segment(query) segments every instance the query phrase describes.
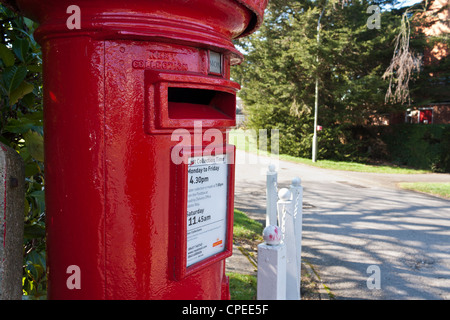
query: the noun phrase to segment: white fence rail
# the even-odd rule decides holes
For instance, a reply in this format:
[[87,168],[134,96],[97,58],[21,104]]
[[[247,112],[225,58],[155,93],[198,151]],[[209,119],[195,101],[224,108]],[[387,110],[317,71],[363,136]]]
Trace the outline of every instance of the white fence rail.
[[257,300],[300,300],[301,260],[302,217],[303,189],[301,185],[301,180],[297,177],[292,180],[292,184],[289,189],[285,188],[278,190],[277,179],[277,172],[272,164],[267,172],[267,193],[266,226],[263,233],[264,242],[258,246],[258,277]]

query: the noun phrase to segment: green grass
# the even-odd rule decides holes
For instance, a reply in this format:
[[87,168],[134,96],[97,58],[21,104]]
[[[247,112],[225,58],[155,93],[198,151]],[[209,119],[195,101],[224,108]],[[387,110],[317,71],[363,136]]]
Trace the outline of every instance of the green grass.
[[234,214],[234,225],[233,234],[234,238],[244,238],[250,240],[262,240],[262,232],[264,228],[261,223],[257,222],[250,218],[243,212],[235,209]]
[[257,277],[251,275],[247,275],[235,273],[226,273],[229,277],[230,281],[230,292],[231,300],[256,300],[257,284]]
[[309,165],[321,168],[336,170],[377,173],[402,174],[412,174],[427,173],[431,173],[431,171],[415,169],[400,167],[392,165],[373,165],[354,162],[337,161],[327,160],[319,160],[313,163],[312,160],[304,158],[300,158],[287,155],[280,155],[280,160],[286,160]]
[[450,199],[450,183],[431,183],[420,182],[416,183],[400,183],[399,185],[401,188],[425,193]]
[[[242,211],[235,209],[234,212],[234,223],[233,234],[234,240],[244,239],[254,241],[262,241],[262,233],[264,226],[260,223],[255,221],[250,218]],[[252,275],[247,275],[236,273],[227,273],[230,279],[230,292],[231,300],[256,300],[257,281],[257,277]]]
[[[280,154],[279,159],[327,169],[349,171],[366,172],[381,173],[408,174],[429,173],[432,171],[400,167],[393,165],[374,165],[352,162],[325,160],[319,160],[314,162],[310,159],[291,156],[290,155]],[[256,138],[249,133],[250,131],[246,132],[240,129],[239,129],[229,131],[229,139],[230,143],[235,145],[237,149],[268,156],[271,154],[269,152],[258,150],[257,146]]]

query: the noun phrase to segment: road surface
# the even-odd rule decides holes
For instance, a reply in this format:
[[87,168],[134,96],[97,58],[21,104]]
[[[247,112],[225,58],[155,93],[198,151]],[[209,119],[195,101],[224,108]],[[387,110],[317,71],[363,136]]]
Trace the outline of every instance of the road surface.
[[[302,259],[312,264],[324,283],[331,291],[336,299],[450,299],[450,200],[404,190],[398,189],[395,183],[413,181],[450,182],[450,174],[420,174],[416,175],[364,173],[330,170],[280,160],[277,166],[279,188],[289,186],[293,178],[297,176],[301,178],[304,192]],[[268,164],[274,161],[264,157],[257,157],[237,150],[235,207],[248,213],[253,219],[265,222],[265,174]]]

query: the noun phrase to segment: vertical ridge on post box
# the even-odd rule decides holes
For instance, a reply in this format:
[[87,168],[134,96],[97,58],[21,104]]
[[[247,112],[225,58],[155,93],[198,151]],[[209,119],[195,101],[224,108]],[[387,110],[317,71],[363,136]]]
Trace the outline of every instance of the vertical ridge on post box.
[[22,265],[23,223],[24,201],[24,166],[21,157],[13,150],[0,143],[0,300],[17,300],[21,299],[22,293],[22,285],[21,281],[22,273]]

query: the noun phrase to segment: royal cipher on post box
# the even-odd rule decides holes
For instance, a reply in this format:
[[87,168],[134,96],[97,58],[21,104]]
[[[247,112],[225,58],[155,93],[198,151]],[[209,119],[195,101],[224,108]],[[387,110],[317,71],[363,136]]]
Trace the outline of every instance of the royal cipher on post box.
[[260,25],[267,0],[40,0],[9,0],[10,4],[26,16],[41,24],[35,35],[43,51],[45,166],[48,299],[229,299],[229,286],[225,271],[225,258],[231,256],[234,188],[234,147],[227,144],[226,129],[235,126],[235,97],[240,85],[230,80],[230,65],[241,62],[242,56],[232,44],[232,39],[250,34]]

